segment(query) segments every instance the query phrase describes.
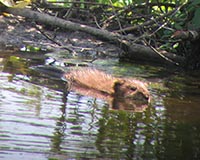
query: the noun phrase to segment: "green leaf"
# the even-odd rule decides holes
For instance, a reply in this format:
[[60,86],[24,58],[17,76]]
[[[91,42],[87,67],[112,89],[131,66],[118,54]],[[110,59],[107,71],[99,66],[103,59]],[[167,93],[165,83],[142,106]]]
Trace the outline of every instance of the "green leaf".
[[16,3],[12,0],[0,0],[1,3],[6,6],[12,8],[24,8],[32,2],[33,1],[29,0],[16,1]]
[[199,19],[200,12],[200,8],[196,9],[196,10],[194,14],[194,16],[191,22],[192,22],[192,26],[194,30],[195,29],[200,28],[200,17]]

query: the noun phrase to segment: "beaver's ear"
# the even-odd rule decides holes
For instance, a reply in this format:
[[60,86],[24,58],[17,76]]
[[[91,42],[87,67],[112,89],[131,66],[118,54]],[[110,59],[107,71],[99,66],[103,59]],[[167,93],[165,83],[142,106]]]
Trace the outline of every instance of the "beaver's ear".
[[126,81],[122,79],[117,79],[115,80],[114,81],[114,86],[117,85],[121,85]]
[[125,80],[120,79],[115,79],[117,80],[114,80],[113,87],[115,94],[119,89],[119,88],[123,83],[124,85]]

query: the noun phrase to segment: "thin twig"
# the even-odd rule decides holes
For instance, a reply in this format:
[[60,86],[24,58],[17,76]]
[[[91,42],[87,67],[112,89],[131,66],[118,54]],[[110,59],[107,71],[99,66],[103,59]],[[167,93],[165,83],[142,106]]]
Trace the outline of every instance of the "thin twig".
[[58,45],[58,46],[62,46],[62,44],[54,40],[54,38],[52,38],[43,31],[35,24],[35,28],[44,36],[49,40]]
[[[112,7],[114,14],[115,16],[116,14],[116,19],[118,23],[120,30],[122,30],[122,26],[120,22],[119,17],[118,17],[115,9],[113,4],[111,0],[109,0],[110,3]],[[122,33],[123,33],[123,32],[122,31]]]
[[130,31],[131,31],[141,28],[145,26],[151,25],[155,23],[155,21],[159,21],[159,20],[169,16],[172,16],[176,14],[185,4],[184,2],[183,4],[170,12],[167,13],[154,19],[152,19],[143,23],[144,24],[140,25],[142,24],[134,26],[130,27],[129,27],[115,31],[115,33]]
[[147,46],[148,46],[156,53],[161,57],[167,61],[178,66],[179,66],[179,63],[178,62],[174,62],[174,61],[165,56],[161,53],[155,48],[149,44],[145,39],[144,41]]

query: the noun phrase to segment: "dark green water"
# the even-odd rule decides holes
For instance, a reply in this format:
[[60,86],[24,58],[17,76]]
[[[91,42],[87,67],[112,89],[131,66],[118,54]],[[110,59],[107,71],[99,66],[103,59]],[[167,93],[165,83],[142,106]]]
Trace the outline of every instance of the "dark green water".
[[43,78],[32,74],[27,67],[45,63],[40,59],[25,59],[12,56],[4,56],[4,58],[0,58],[0,160],[38,160],[91,159],[115,159],[138,160],[189,160],[200,159],[200,74],[196,73],[190,74],[160,67],[151,67],[147,65],[139,65],[135,64],[121,63],[115,60],[99,60],[94,63],[96,67],[114,75],[119,76],[138,77],[151,83],[150,90],[153,100],[151,105],[144,112],[136,113],[124,111],[111,110],[105,101],[86,96],[73,92],[65,93],[65,85],[60,81]]

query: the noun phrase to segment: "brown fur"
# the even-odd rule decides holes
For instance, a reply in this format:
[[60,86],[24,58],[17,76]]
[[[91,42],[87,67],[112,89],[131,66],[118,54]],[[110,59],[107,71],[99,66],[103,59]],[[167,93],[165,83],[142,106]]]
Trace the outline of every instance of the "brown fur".
[[148,104],[150,97],[149,92],[147,88],[145,83],[138,80],[125,78],[117,78],[96,69],[83,68],[78,70],[73,70],[70,72],[65,74],[65,78],[71,81],[72,83],[72,89],[77,90],[82,93],[84,92],[85,94],[96,97],[107,99],[112,103],[112,107],[116,108],[120,108],[122,106],[120,105],[125,105],[129,107],[138,105]]

